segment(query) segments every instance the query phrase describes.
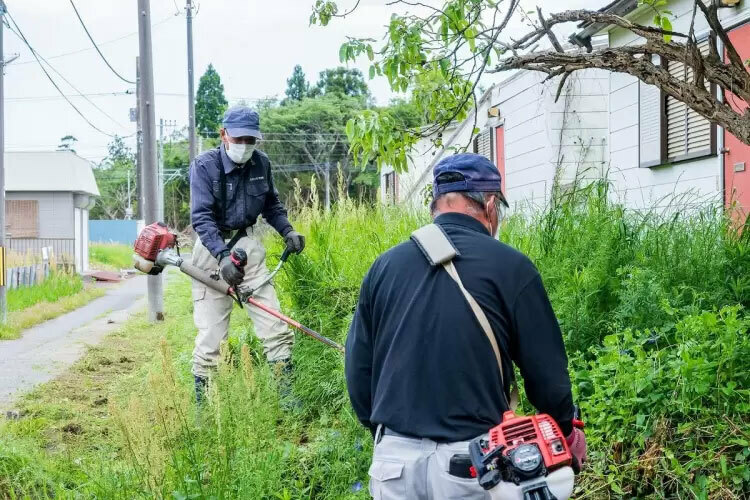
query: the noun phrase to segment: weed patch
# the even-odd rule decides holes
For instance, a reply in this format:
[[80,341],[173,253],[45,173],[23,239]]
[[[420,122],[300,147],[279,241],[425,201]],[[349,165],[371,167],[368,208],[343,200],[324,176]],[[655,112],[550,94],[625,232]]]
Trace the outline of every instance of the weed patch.
[[[539,268],[564,332],[576,400],[582,405],[590,448],[590,462],[577,487],[578,498],[745,498],[750,490],[750,377],[747,364],[750,348],[749,288],[743,277],[750,275],[749,231],[737,236],[719,211],[663,217],[629,213],[609,201],[605,185],[595,185],[561,201],[531,219],[512,217],[505,222],[500,238],[528,254]],[[193,402],[190,357],[194,332],[187,279],[180,278],[167,294],[167,321],[149,326],[141,316],[86,357],[70,374],[32,394],[23,409],[28,415],[4,425],[0,437],[0,496],[230,498],[319,499],[366,498],[367,473],[373,440],[354,418],[347,399],[340,354],[300,335],[294,347],[295,374],[294,393],[305,403],[298,413],[282,412],[273,378],[244,315],[235,311],[220,367],[209,384],[207,404],[198,410]],[[407,238],[427,217],[394,209],[364,207],[345,201],[329,213],[305,211],[297,215],[296,227],[309,238],[306,252],[290,259],[276,281],[284,311],[335,340],[343,343],[363,275],[378,254]],[[269,267],[282,251],[281,239],[272,235],[268,240]]]

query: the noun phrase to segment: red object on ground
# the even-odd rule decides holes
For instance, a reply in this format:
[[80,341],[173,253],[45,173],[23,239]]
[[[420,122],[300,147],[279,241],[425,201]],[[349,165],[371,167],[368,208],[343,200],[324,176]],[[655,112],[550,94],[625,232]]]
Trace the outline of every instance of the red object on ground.
[[170,232],[167,226],[161,222],[156,222],[145,227],[138,237],[135,243],[134,248],[135,253],[147,260],[154,262],[159,252],[164,249],[173,247],[176,242],[176,236]]
[[97,281],[112,282],[118,282],[122,280],[122,277],[117,273],[106,271],[95,271],[90,274],[91,277]]

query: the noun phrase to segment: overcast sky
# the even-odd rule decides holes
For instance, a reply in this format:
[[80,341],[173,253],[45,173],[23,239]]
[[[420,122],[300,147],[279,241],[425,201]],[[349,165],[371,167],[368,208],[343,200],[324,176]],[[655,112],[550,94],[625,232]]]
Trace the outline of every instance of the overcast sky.
[[[308,25],[313,0],[200,0],[194,22],[194,46],[195,86],[210,62],[220,74],[230,104],[240,99],[249,100],[283,95],[287,80],[295,64],[301,64],[309,80],[316,81],[320,70],[339,65],[338,48],[348,35],[381,38],[392,10],[379,0],[364,0],[356,12],[345,20],[335,20],[326,28]],[[62,90],[92,123],[106,133],[127,136],[133,134],[135,127],[129,120],[129,109],[135,106],[134,86],[118,79],[105,65],[94,50],[80,25],[68,0],[6,0],[9,11],[31,44],[70,84],[54,72],[50,72]],[[6,29],[4,33],[4,51],[6,58],[18,53],[20,57],[7,66],[5,76],[5,129],[7,150],[54,150],[62,137],[69,134],[78,138],[77,153],[93,161],[100,161],[106,154],[106,147],[111,138],[93,129],[63,100],[42,72],[30,52],[15,35]],[[187,73],[184,0],[151,0],[156,119],[174,120],[180,129],[187,124]],[[115,69],[129,80],[134,80],[138,45],[136,0],[74,0],[94,39]],[[525,0],[528,9],[540,3],[546,12],[583,7],[597,8],[607,2],[599,0]],[[368,83],[378,103],[385,104],[392,96],[385,80],[376,78]],[[86,95],[94,105],[77,95],[78,91]],[[348,3],[344,0],[339,2],[342,10]],[[359,66],[367,75],[367,64]],[[503,77],[495,75],[494,82]]]

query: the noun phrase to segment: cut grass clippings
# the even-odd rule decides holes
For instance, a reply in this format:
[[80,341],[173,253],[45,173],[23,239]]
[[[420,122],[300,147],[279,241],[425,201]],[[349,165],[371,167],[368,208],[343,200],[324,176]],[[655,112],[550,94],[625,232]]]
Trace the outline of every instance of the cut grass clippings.
[[98,270],[119,271],[122,269],[131,269],[133,266],[133,248],[127,245],[114,243],[93,243],[89,245],[89,252],[90,268]]

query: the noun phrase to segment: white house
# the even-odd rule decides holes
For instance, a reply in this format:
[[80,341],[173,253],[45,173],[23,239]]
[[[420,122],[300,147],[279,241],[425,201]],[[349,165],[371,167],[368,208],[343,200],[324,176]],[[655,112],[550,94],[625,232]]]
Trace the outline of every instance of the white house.
[[[560,176],[561,184],[570,183],[576,175],[600,177],[608,159],[608,107],[607,103],[608,75],[601,71],[582,71],[567,80],[559,100],[555,102],[558,80],[544,82],[544,74],[533,72],[518,72],[488,90],[478,102],[476,125],[481,131],[472,140],[471,135],[475,122],[473,113],[461,123],[452,124],[442,135],[445,147],[470,145],[469,150],[485,155],[497,164],[502,174],[505,194],[511,204],[519,208],[523,205],[543,206],[549,199],[556,173]],[[425,186],[430,185],[432,166],[451,151],[433,148],[430,139],[421,140],[411,158],[411,166],[408,173],[396,174],[389,168],[383,169],[381,193],[383,200],[406,202],[416,206],[422,203]]]
[[[609,73],[609,111],[610,174],[617,191],[630,207],[657,207],[680,194],[686,194],[685,203],[701,203],[711,200],[736,201],[746,208],[750,206],[750,176],[745,166],[750,160],[750,148],[671,97],[629,75]],[[747,1],[738,2],[722,0],[722,4],[735,6],[719,9],[719,16],[725,29],[729,30],[730,38],[744,59],[750,58],[750,8]],[[595,35],[606,34],[611,48],[641,43],[641,39],[624,29],[595,24],[585,26],[574,36],[580,40]],[[637,0],[617,0],[604,7],[602,11],[626,16],[639,24],[650,24],[654,13],[645,6],[639,7]],[[674,31],[688,32],[692,18],[693,0],[669,0],[667,7],[672,13],[671,19]],[[700,11],[696,17],[695,32],[702,49],[707,51],[710,30]],[[679,63],[660,61],[676,74],[685,74],[685,68]],[[748,106],[733,96],[724,96],[717,90],[717,96],[737,107]]]
[[99,193],[90,162],[69,151],[51,151],[47,152],[9,152],[5,154],[6,196],[6,233],[10,250],[22,253],[31,252],[40,253],[42,247],[52,247],[58,261],[64,260],[75,265],[76,270],[81,273],[87,271],[89,266],[88,247],[88,213]]
[[[511,204],[518,208],[542,206],[549,198],[555,180],[563,187],[575,178],[599,178],[606,175],[613,185],[613,194],[629,208],[653,208],[677,203],[698,204],[719,200],[734,201],[750,208],[750,176],[744,166],[750,162],[750,149],[672,98],[628,75],[594,70],[576,72],[566,84],[559,100],[554,101],[558,80],[544,82],[544,75],[533,72],[520,72],[495,85],[481,97],[477,113],[477,125],[481,131],[470,150],[485,154],[495,162],[503,175],[505,192]],[[382,199],[420,205],[425,186],[429,184],[432,167],[447,151],[430,149],[430,140],[423,140],[411,157],[413,165],[406,174],[397,174],[388,169],[383,169],[381,187]],[[750,59],[750,7],[741,6],[721,10],[721,17],[742,57]],[[594,48],[639,43],[638,38],[623,30],[600,25],[583,26],[575,36],[577,40],[594,37]],[[637,6],[637,0],[618,0],[600,10],[630,17],[639,23],[650,24],[652,14]],[[468,144],[474,123],[473,115],[461,123],[454,124],[442,134],[446,147]],[[672,0],[669,6],[674,15],[673,26],[676,31],[687,31],[692,10],[692,0]],[[698,38],[708,39],[709,33],[704,21],[697,25]],[[685,70],[673,63],[669,69],[677,72]],[[732,98],[732,105],[745,106]]]

